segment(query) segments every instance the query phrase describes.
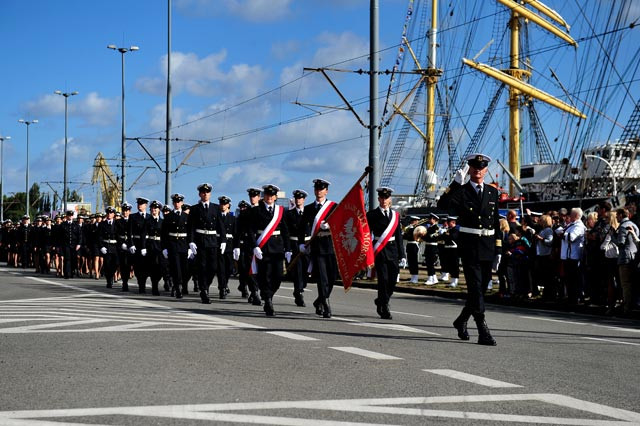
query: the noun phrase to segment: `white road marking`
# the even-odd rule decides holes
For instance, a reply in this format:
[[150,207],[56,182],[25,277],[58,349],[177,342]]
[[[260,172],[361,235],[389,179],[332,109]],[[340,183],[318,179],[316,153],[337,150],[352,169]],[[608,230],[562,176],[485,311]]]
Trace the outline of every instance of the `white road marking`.
[[317,341],[318,339],[298,334],[289,332],[281,331],[267,331],[266,333],[294,340],[303,341]]
[[438,333],[432,332],[420,329],[399,324],[389,323],[381,323],[363,322],[349,318],[339,317],[334,316],[331,318],[341,321],[347,322],[353,324],[351,325],[366,327],[396,331],[401,331],[411,333],[432,335],[437,336],[441,335]]
[[[504,394],[502,395],[476,395],[456,396],[323,400],[298,401],[249,402],[210,404],[128,407],[110,407],[0,412],[0,424],[37,424],[38,419],[57,419],[106,416],[131,416],[126,420],[132,420],[137,417],[216,421],[234,423],[250,423],[292,425],[363,425],[367,423],[348,422],[314,419],[312,410],[348,413],[371,413],[391,415],[400,422],[399,416],[415,416],[423,424],[431,423],[430,418],[473,420],[546,424],[595,426],[599,425],[612,426],[636,424],[640,423],[640,413],[615,408],[556,394]],[[491,412],[475,412],[458,410],[465,404],[482,402],[490,411],[492,403],[502,403],[506,401],[511,402],[510,406],[517,412],[523,412],[523,407],[516,402],[534,402],[581,411],[584,417],[555,417],[523,414],[499,414]],[[431,404],[453,404],[457,410],[430,409]],[[286,417],[286,410],[290,410],[298,416],[302,412],[310,411],[309,418]],[[279,416],[264,415],[269,410],[279,410]],[[253,410],[258,413],[241,413]],[[597,416],[589,419],[589,414]],[[16,423],[24,419],[25,423]],[[48,422],[43,424],[61,424]]]
[[640,344],[636,343],[621,341],[614,340],[610,339],[599,338],[591,337],[581,337],[584,339],[599,341],[607,342],[611,343],[622,344],[627,345],[640,346]]
[[523,386],[495,380],[479,376],[457,371],[448,369],[424,369],[423,371],[455,379],[477,384],[479,385],[496,388],[519,388]]
[[376,352],[366,350],[354,347],[330,347],[328,348],[344,352],[362,356],[374,359],[381,360],[401,360],[402,358],[397,357]]
[[636,329],[606,325],[592,323],[586,322],[579,322],[553,319],[549,318],[532,316],[520,316],[520,318],[537,320],[544,321],[563,323],[568,324],[586,326],[590,326],[609,329],[612,330],[624,332],[640,333],[640,329]]
[[416,316],[426,318],[433,318],[433,316],[428,315],[411,313],[395,311],[394,309],[393,314],[399,314],[403,315]]

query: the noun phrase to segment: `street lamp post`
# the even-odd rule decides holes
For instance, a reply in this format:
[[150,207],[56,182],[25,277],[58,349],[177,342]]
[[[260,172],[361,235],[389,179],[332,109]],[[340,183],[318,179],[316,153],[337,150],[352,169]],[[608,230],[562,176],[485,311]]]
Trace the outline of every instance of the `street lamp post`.
[[63,179],[63,211],[66,212],[67,210],[67,148],[68,138],[67,134],[68,126],[68,98],[79,93],[76,91],[64,93],[57,89],[54,93],[63,96],[65,99],[65,131],[64,154]]
[[3,164],[4,158],[3,149],[4,141],[12,138],[9,136],[0,136],[0,222],[4,221],[4,206],[3,199],[4,197],[3,192]]
[[613,182],[613,198],[617,198],[617,188],[615,172],[613,167],[611,163],[605,159],[597,155],[585,154],[585,158],[592,158],[600,160],[606,164],[610,169],[611,171],[611,175]]
[[25,215],[29,216],[30,195],[29,194],[29,128],[31,124],[39,123],[37,119],[28,120],[20,119],[18,121],[26,125],[26,169],[25,181],[26,195],[26,202]]
[[131,46],[127,48],[123,47],[118,47],[115,45],[111,44],[106,47],[109,49],[116,50],[121,53],[121,73],[122,77],[121,108],[122,117],[121,142],[121,193],[122,197],[121,202],[125,202],[126,183],[125,178],[125,160],[126,162],[125,146],[126,140],[125,123],[125,53],[139,50],[139,46]]

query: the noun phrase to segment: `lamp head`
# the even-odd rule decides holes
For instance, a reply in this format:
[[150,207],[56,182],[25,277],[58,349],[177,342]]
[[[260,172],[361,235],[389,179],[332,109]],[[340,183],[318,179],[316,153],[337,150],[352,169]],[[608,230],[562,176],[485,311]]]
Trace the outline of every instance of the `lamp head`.
[[115,45],[111,44],[106,47],[109,49],[115,50],[118,48]]
[[55,92],[54,90],[54,94],[61,95],[62,95],[62,92],[60,90],[56,90]]
[[139,50],[139,46],[132,46],[128,49],[131,51],[135,51]]

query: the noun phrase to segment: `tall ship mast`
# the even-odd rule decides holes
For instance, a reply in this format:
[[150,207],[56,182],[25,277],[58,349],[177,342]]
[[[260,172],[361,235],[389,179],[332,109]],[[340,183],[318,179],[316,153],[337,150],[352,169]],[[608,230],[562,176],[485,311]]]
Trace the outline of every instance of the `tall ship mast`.
[[[387,90],[381,129],[381,184],[394,186],[403,196],[401,202],[404,206],[425,207],[433,206],[466,155],[475,151],[484,151],[504,164],[504,168],[490,169],[491,179],[504,190],[503,201],[524,199],[525,204],[535,204],[543,208],[578,205],[585,207],[604,199],[622,196],[640,182],[640,160],[638,156],[640,117],[638,87],[639,46],[632,1],[600,2],[593,0],[544,4],[536,0],[511,0],[444,2],[430,1],[409,1],[400,45]],[[552,6],[563,8],[557,12]]]

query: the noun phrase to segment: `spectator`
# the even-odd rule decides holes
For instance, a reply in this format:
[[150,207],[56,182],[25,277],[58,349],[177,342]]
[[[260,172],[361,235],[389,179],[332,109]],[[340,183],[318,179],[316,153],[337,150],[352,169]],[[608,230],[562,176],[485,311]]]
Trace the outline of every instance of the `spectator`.
[[635,279],[635,257],[638,250],[636,240],[640,234],[637,225],[629,219],[629,210],[625,208],[620,208],[616,210],[617,218],[620,224],[616,233],[616,237],[615,241],[618,246],[619,251],[618,260],[618,268],[623,295],[623,316],[630,316],[635,303],[633,292]]
[[531,245],[521,231],[508,234],[507,262],[507,280],[512,291],[513,296],[519,298],[531,297],[530,287],[528,277],[528,252]]
[[602,242],[598,234],[598,230],[596,226],[599,216],[597,212],[591,212],[587,214],[586,222],[585,245],[583,252],[583,281],[585,284],[585,296],[589,298],[590,303],[602,303],[604,300],[604,268],[602,268],[604,260],[602,251],[600,248]]
[[584,245],[585,227],[581,220],[583,213],[582,209],[578,208],[573,208],[567,219],[567,225],[556,229],[556,235],[562,237],[560,255],[562,261],[564,274],[564,280],[569,304],[577,304],[579,299],[583,298],[581,291],[582,286],[581,283],[580,262]]
[[621,298],[621,293],[620,282],[617,263],[619,250],[615,241],[617,230],[619,226],[616,213],[609,211],[604,218],[607,224],[607,233],[601,245],[604,258],[604,263],[605,267],[603,268],[605,280],[607,288],[607,308],[606,315],[613,315],[615,312],[617,300]]
[[553,240],[552,219],[550,215],[544,215],[540,218],[539,223],[542,228],[535,236],[536,243],[535,270],[538,271],[536,285],[540,285],[544,288],[543,293],[543,299],[551,301],[556,299],[557,295],[557,283],[552,265],[551,257]]
[[513,292],[513,288],[508,288],[507,275],[507,258],[508,242],[507,238],[509,234],[509,224],[505,218],[502,218],[499,220],[502,243],[502,259],[505,259],[498,266],[497,274],[499,285],[499,295],[506,298],[511,296]]

